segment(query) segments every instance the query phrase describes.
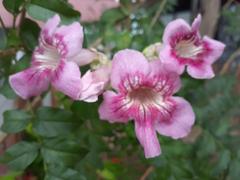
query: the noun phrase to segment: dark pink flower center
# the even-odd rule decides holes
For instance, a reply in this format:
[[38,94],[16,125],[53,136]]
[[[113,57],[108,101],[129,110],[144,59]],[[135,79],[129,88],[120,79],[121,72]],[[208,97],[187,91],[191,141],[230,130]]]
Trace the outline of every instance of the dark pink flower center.
[[[116,103],[115,109],[125,109],[125,110],[129,109],[134,119],[148,119],[147,116],[161,116],[165,118],[170,116],[170,112],[174,105],[168,98],[172,93],[173,89],[171,85],[171,81],[166,77],[157,76],[155,77],[146,77],[142,75],[138,74],[134,76],[128,76],[125,78],[123,78],[122,85],[120,88],[121,93],[121,97],[125,97],[120,101]],[[154,119],[153,117],[149,119]]]

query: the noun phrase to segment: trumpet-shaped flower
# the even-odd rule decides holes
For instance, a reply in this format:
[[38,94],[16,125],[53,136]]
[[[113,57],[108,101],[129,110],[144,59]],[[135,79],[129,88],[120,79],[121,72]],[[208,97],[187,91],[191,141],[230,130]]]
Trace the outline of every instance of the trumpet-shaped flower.
[[169,136],[175,139],[181,138],[187,135],[190,131],[195,119],[193,111],[190,104],[182,98],[171,96],[179,90],[181,84],[180,83],[179,75],[175,71],[165,64],[158,60],[154,61],[148,62],[142,53],[134,50],[122,50],[115,55],[112,62],[111,78],[111,84],[115,91],[106,91],[104,94],[104,100],[99,109],[100,119],[107,120],[112,123],[118,122],[121,123],[126,123],[130,120],[134,120],[136,135],[141,145],[143,146],[146,158],[151,158],[157,156],[161,153],[160,145],[158,141],[156,131],[162,135]]
[[164,63],[168,63],[172,65],[172,66],[176,68],[179,74],[183,73],[185,65],[187,69],[188,74],[194,78],[201,79],[209,79],[214,77],[214,73],[211,66],[222,54],[225,47],[226,46],[222,43],[205,36],[201,38],[199,31],[201,20],[201,15],[198,15],[196,19],[192,23],[191,27],[182,19],[178,19],[173,21],[169,23],[165,29],[163,36],[163,43],[164,47],[160,53],[160,58]]
[[[33,53],[31,67],[21,72],[19,72],[10,76],[9,81],[11,86],[19,96],[25,99],[35,96],[40,95],[42,92],[47,90],[50,82],[57,90],[62,92],[67,95],[73,99],[79,99],[82,87],[81,74],[78,65],[74,62],[77,58],[82,49],[83,37],[83,29],[81,25],[76,22],[71,24],[67,26],[63,25],[59,27],[60,19],[59,15],[55,15],[55,16],[48,20],[44,26],[40,34],[39,42],[39,46],[35,49]],[[84,65],[84,62],[80,63]]]

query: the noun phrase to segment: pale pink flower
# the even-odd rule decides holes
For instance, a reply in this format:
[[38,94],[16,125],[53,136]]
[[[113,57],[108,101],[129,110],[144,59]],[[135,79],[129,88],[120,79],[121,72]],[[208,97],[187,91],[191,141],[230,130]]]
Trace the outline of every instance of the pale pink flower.
[[156,131],[162,135],[169,136],[175,139],[181,138],[187,135],[190,131],[195,119],[194,113],[191,106],[187,101],[180,97],[171,96],[178,91],[181,85],[179,75],[167,65],[158,60],[149,62],[146,59],[143,54],[137,51],[127,49],[119,52],[115,55],[112,62],[111,79],[111,84],[115,91],[106,91],[104,94],[104,100],[99,109],[100,119],[107,120],[112,123],[118,122],[121,123],[126,123],[130,120],[134,120],[135,124],[135,129],[136,135],[141,145],[143,146],[146,158],[151,158],[160,155],[161,153],[160,145],[157,136]]
[[[112,8],[116,8],[119,7],[120,3],[119,4],[118,0],[69,0],[69,3],[73,5],[73,8],[81,13],[81,22],[91,22],[100,20],[101,15],[107,10]],[[13,15],[10,14],[4,7],[2,3],[3,0],[0,0],[0,15],[3,19],[3,21],[6,27],[11,27],[13,24]],[[20,15],[17,16],[16,26],[18,26],[20,17]],[[41,21],[37,21],[37,23],[41,26],[42,26],[42,22]],[[25,15],[29,18],[32,19],[29,15]],[[94,7],[93,5],[94,3]],[[0,25],[1,27],[1,23]]]
[[218,41],[205,36],[201,38],[199,31],[201,20],[201,15],[198,15],[196,19],[195,19],[190,27],[183,19],[178,19],[173,21],[169,23],[165,29],[163,36],[163,43],[164,47],[160,53],[160,58],[164,63],[168,63],[175,67],[180,74],[184,72],[184,67],[187,66],[187,71],[190,76],[194,78],[201,79],[209,79],[214,77],[214,73],[211,65],[222,55],[225,45]]
[[120,4],[118,0],[69,0],[69,4],[70,2],[76,10],[80,11],[81,15],[81,22],[89,22],[98,21],[103,13],[107,10],[112,8],[116,8],[119,7]]
[[91,70],[88,70],[84,76],[82,78],[82,87],[81,94],[78,100],[82,100],[88,102],[93,102],[97,101],[98,97],[104,90],[108,85],[109,83],[110,77],[111,65],[110,61],[103,53],[99,52],[95,49],[84,49],[86,50],[82,50],[76,58],[74,58],[74,61],[81,66],[82,65],[91,63],[90,64]]
[[74,57],[78,55],[82,48],[83,38],[83,28],[79,23],[75,22],[70,25],[66,26],[64,25],[59,27],[60,19],[59,15],[55,15],[55,16],[48,20],[44,26],[40,34],[39,42],[39,46],[35,49],[33,54],[32,59],[31,67],[21,72],[11,75],[9,79],[10,84],[17,94],[24,99],[34,96],[40,95],[42,92],[47,90],[50,82],[57,90],[62,92],[67,95],[73,99],[78,99],[80,95],[82,87],[81,74],[78,65],[73,61]]
[[110,67],[106,65],[106,66],[101,67],[98,69],[91,71],[89,70],[82,78],[82,87],[81,94],[79,98],[79,100],[82,100],[86,102],[94,102],[98,100],[98,97],[103,91],[108,84],[109,80],[110,72]]

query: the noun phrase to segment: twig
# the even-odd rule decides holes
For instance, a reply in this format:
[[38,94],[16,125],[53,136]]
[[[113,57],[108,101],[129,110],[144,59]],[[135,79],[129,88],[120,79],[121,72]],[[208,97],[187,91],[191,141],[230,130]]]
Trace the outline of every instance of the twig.
[[13,22],[12,27],[15,28],[16,26],[16,22],[17,16],[15,15],[13,15]]
[[167,2],[167,0],[162,0],[162,2],[161,2],[159,7],[157,11],[150,24],[150,29],[155,25],[163,10]]
[[26,11],[25,7],[23,7],[20,17],[18,28],[17,32],[18,30],[18,35],[20,31],[20,28],[26,15]]
[[4,30],[5,31],[6,31],[6,27],[4,23],[2,18],[1,17],[0,15],[0,23],[2,27]]
[[155,167],[151,166],[148,168],[147,169],[144,173],[140,178],[140,180],[145,180],[148,176],[154,169],[154,168]]
[[239,56],[240,56],[240,48],[238,48],[229,58],[225,63],[222,68],[220,72],[220,76],[221,75],[225,74],[228,70],[233,61]]
[[55,90],[52,86],[50,90],[51,96],[51,106],[53,107],[57,107],[58,101],[57,103],[57,99],[55,95]]
[[23,50],[23,47],[12,47],[14,48],[5,49],[7,50],[3,50],[1,51],[0,49],[0,58],[3,57],[8,56],[15,55],[17,51],[22,50]]
[[229,0],[223,5],[223,9],[227,9],[234,1],[235,0]]
[[90,46],[90,48],[97,48],[97,46],[101,44],[103,39],[102,36],[101,38],[97,38]]

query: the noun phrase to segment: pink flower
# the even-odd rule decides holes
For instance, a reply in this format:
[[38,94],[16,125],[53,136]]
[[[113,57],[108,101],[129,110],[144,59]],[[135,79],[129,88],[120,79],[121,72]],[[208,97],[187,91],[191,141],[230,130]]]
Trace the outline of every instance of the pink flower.
[[81,86],[81,74],[78,65],[72,61],[78,54],[82,48],[83,38],[83,30],[81,25],[77,22],[67,26],[64,25],[59,27],[58,26],[60,22],[60,17],[57,15],[47,21],[42,30],[40,35],[39,42],[39,46],[35,50],[33,54],[32,59],[31,67],[21,72],[19,72],[10,76],[9,81],[11,86],[19,96],[25,99],[35,96],[40,95],[42,92],[47,90],[50,82],[57,90],[62,92],[67,95],[73,99],[78,99],[80,95],[82,87]]
[[119,7],[120,3],[119,4],[118,0],[69,0],[69,3],[71,3],[75,9],[81,12],[81,22],[89,22],[98,21],[103,13],[107,10],[112,8],[116,8]]
[[179,75],[168,66],[166,64],[162,64],[159,60],[148,62],[141,52],[129,49],[118,52],[114,57],[112,63],[111,80],[111,84],[115,91],[106,91],[104,94],[104,100],[99,109],[100,118],[108,121],[112,123],[118,122],[125,123],[132,119],[135,121],[135,129],[136,135],[141,145],[143,146],[146,158],[151,158],[160,155],[161,151],[156,132],[162,135],[169,136],[175,139],[181,138],[187,135],[190,131],[195,119],[194,113],[189,103],[182,98],[171,96],[179,90],[181,84],[180,83]]
[[186,65],[188,74],[194,78],[199,79],[209,79],[214,77],[214,73],[211,65],[222,55],[225,45],[222,43],[205,36],[201,38],[199,31],[201,20],[201,15],[198,15],[196,19],[193,22],[191,27],[182,19],[178,19],[169,23],[165,29],[163,37],[163,43],[164,47],[160,53],[160,58],[164,63],[168,63],[175,67],[180,74],[182,74]]
[[79,100],[82,100],[86,102],[94,102],[98,100],[98,97],[103,91],[107,85],[109,81],[110,69],[108,65],[99,68],[99,69],[91,71],[87,71],[87,72],[82,78],[82,91]]

